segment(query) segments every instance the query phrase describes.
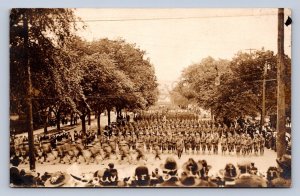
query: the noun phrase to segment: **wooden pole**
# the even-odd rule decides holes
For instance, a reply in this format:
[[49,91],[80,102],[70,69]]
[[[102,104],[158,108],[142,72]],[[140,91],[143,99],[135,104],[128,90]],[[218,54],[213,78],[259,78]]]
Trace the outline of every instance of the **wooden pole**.
[[262,131],[264,126],[265,120],[265,116],[266,110],[265,112],[266,108],[265,110],[266,94],[266,81],[267,67],[267,63],[265,63],[264,68],[263,74],[262,89],[262,106],[261,121],[261,131]]
[[27,93],[26,100],[27,111],[26,114],[26,120],[28,135],[29,155],[29,160],[30,170],[35,170],[35,161],[34,148],[33,127],[33,114],[32,109],[31,90],[32,92],[31,73],[29,59],[29,53],[28,55],[29,46],[28,39],[29,41],[29,36],[28,21],[27,10],[24,10],[23,16],[24,34],[24,58],[26,69],[26,95]]
[[279,7],[278,12],[278,50],[277,71],[277,140],[276,144],[277,152],[277,157],[280,158],[286,151],[286,143],[285,139],[286,127],[285,100],[285,76],[284,55],[284,9]]

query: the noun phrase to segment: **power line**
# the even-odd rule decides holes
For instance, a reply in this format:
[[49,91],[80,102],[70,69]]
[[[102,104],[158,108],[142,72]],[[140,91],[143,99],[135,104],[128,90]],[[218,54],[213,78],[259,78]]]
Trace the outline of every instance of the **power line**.
[[78,21],[72,21],[75,22],[114,22],[139,21],[148,21],[167,20],[181,20],[198,19],[217,18],[225,18],[244,17],[251,17],[270,16],[276,16],[276,14],[265,14],[257,15],[251,14],[253,15],[225,15],[207,16],[189,17],[166,17],[148,18],[137,18],[119,19],[90,19]]

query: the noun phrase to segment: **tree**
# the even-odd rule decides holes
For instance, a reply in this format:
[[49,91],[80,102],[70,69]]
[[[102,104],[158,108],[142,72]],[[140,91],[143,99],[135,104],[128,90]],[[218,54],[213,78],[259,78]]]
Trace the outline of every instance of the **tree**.
[[122,95],[131,92],[135,92],[134,85],[128,77],[122,71],[118,70],[116,66],[107,54],[93,53],[95,54],[88,55],[83,58],[81,62],[83,66],[84,74],[81,84],[83,86],[84,92],[92,109],[92,110],[96,112],[98,128],[98,134],[100,134],[100,115],[107,107],[111,106],[116,103],[122,101]]
[[[212,113],[221,119],[225,117],[228,119],[246,115],[255,116],[262,113],[262,92],[263,78],[265,77],[266,82],[266,112],[270,115],[276,114],[276,57],[272,51],[259,50],[253,53],[237,53],[231,61],[223,60],[216,61],[210,57],[204,59],[198,64],[191,65],[183,71],[181,80],[175,90],[192,102],[196,101],[203,109],[211,109]],[[290,62],[288,57],[286,57],[286,64],[289,68],[287,72],[287,87],[286,94],[290,94]],[[216,85],[216,79],[218,76],[220,80],[220,84]],[[264,75],[264,67],[268,68],[265,76]]]
[[[70,42],[69,40],[74,38],[74,33],[78,27],[73,21],[77,20],[72,9],[11,9],[10,22],[10,95],[12,102],[18,102],[19,108],[23,107],[26,96],[24,92],[26,80],[26,74],[24,58],[25,51],[28,51],[28,59],[31,70],[32,88],[32,92],[38,92],[38,94],[32,94],[35,104],[41,106],[45,109],[55,104],[58,100],[70,105],[74,105],[74,92],[80,95],[80,88],[77,81],[73,79],[78,77],[78,69],[72,61],[76,61],[73,54],[70,54],[70,50],[66,48],[66,43]],[[23,17],[26,15],[28,19],[28,32],[24,32]],[[28,34],[28,48],[24,48],[24,34]],[[64,77],[66,73],[69,77]]]
[[[10,15],[10,98],[11,102],[16,102],[17,108],[23,109],[23,111],[17,111],[27,114],[27,127],[29,143],[30,159],[30,170],[35,168],[34,160],[33,129],[32,101],[33,91],[42,92],[38,95],[47,97],[55,95],[54,99],[64,97],[60,100],[72,105],[74,103],[70,88],[77,82],[66,83],[63,79],[62,75],[66,72],[65,65],[70,63],[69,70],[72,66],[71,59],[63,52],[64,44],[73,34],[77,28],[74,22],[76,17],[71,9],[12,9]],[[71,81],[71,79],[66,80]]]
[[[97,53],[106,54],[110,60],[114,63],[115,67],[123,73],[122,75],[119,75],[116,81],[121,81],[120,84],[132,86],[128,90],[124,89],[118,96],[114,96],[107,105],[107,110],[111,110],[114,106],[119,114],[123,108],[132,109],[144,109],[148,107],[156,102],[158,93],[157,88],[158,84],[157,84],[153,65],[151,65],[150,60],[144,58],[145,52],[136,47],[134,44],[127,43],[123,40],[114,40],[102,39],[94,42],[89,46],[90,50],[89,54]],[[120,88],[128,87],[124,86]]]

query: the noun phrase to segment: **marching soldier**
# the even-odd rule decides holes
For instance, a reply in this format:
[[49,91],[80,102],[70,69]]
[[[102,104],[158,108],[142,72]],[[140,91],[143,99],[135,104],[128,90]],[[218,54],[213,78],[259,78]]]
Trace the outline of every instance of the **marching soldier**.
[[206,144],[208,151],[209,155],[211,153],[212,143],[212,136],[213,135],[209,134],[206,139]]
[[255,155],[257,155],[260,147],[260,139],[259,139],[257,134],[255,134],[253,139],[253,143],[254,151]]
[[145,143],[147,152],[149,153],[150,152],[151,140],[151,135],[150,137],[149,133],[147,133],[144,139],[145,139]]
[[132,157],[130,155],[130,151],[129,146],[126,140],[125,139],[121,139],[119,143],[119,151],[121,156],[121,160],[124,160],[124,158],[127,158],[128,162],[131,163]]
[[221,147],[222,155],[224,155],[226,153],[227,149],[227,139],[224,134],[223,134],[221,138],[220,139]]
[[235,139],[235,147],[237,156],[241,155],[240,154],[241,148],[241,138],[239,134],[236,134]]
[[199,154],[200,150],[201,140],[200,134],[198,133],[196,133],[195,144],[197,154]]
[[184,144],[184,140],[181,134],[179,134],[179,136],[176,142],[177,155],[180,160],[181,157],[183,152]]
[[264,153],[265,142],[265,138],[261,135],[259,137],[259,141],[260,155],[263,155]]
[[154,158],[156,161],[157,157],[160,161],[161,160],[160,153],[161,155],[160,148],[158,142],[158,141],[157,137],[154,141],[153,139],[153,144],[152,145],[153,149],[152,149],[154,154]]
[[229,154],[232,154],[230,153],[234,151],[234,142],[235,142],[233,137],[230,132],[229,134],[228,132],[228,136],[227,141]]
[[219,134],[216,132],[214,135],[213,140],[212,138],[213,152],[214,154],[218,154],[218,150],[219,138]]
[[206,146],[206,134],[203,132],[202,131],[201,140],[200,139],[201,143],[202,153],[205,154]]

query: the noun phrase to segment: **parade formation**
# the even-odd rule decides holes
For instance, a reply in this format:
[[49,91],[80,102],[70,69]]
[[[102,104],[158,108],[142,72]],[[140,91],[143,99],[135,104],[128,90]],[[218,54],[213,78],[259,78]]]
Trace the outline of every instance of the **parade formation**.
[[[10,143],[10,187],[291,187],[291,181],[291,52],[284,53],[283,16],[291,11],[271,9],[255,11],[251,9],[206,10],[164,9],[143,10],[119,9],[115,11],[103,9],[64,9],[16,8],[10,12]],[[251,35],[254,30],[266,36],[261,39],[254,37],[245,42],[244,31]],[[269,25],[271,30],[278,25],[278,38],[264,28]],[[250,40],[257,49],[247,49]],[[238,19],[248,13],[246,23]],[[275,54],[274,42],[278,40],[278,50]],[[203,22],[214,17],[215,23]],[[273,44],[261,45],[264,39]],[[138,31],[144,38],[131,34]],[[245,24],[249,25],[249,29],[241,28]],[[123,24],[135,24],[130,27]],[[118,28],[118,32],[110,31]]]
[[[66,131],[49,135],[42,134],[35,137],[35,154],[36,160],[39,164],[54,165],[93,164],[100,165],[104,163],[111,162],[108,167],[107,171],[97,171],[95,175],[87,182],[83,184],[83,179],[85,175],[77,177],[71,174],[74,182],[65,186],[90,186],[94,187],[111,186],[133,187],[138,186],[197,186],[220,187],[241,186],[237,183],[231,184],[236,178],[239,167],[248,167],[250,173],[258,178],[259,182],[257,186],[265,187],[274,185],[269,184],[276,177],[270,177],[274,175],[279,175],[277,167],[269,168],[271,170],[265,172],[269,174],[269,180],[258,171],[254,162],[241,163],[235,166],[231,164],[226,165],[223,175],[226,173],[226,178],[208,174],[210,167],[204,159],[197,162],[191,157],[184,165],[191,164],[191,168],[198,167],[193,171],[188,171],[198,176],[196,181],[189,185],[190,182],[183,177],[181,179],[176,170],[177,166],[173,168],[172,161],[176,166],[176,160],[180,160],[183,154],[187,156],[194,155],[201,157],[201,155],[218,155],[223,156],[230,155],[246,157],[257,156],[263,156],[266,148],[275,149],[271,145],[271,141],[266,140],[271,133],[260,131],[259,127],[245,124],[243,128],[239,125],[230,128],[223,124],[215,123],[208,121],[199,121],[195,115],[188,112],[182,115],[176,115],[176,118],[172,118],[172,115],[166,115],[161,118],[153,118],[148,115],[141,117],[132,122],[124,122],[110,126],[106,126],[103,130],[101,135],[97,135],[96,131],[92,130],[88,131],[85,136],[81,131]],[[11,144],[11,161],[17,161],[21,165],[28,165],[28,143],[25,136],[17,136]],[[129,176],[121,181],[107,176],[113,175],[117,176],[118,174],[112,171],[114,168],[113,164],[122,165],[135,165],[137,172],[147,172],[143,175],[149,175],[149,180],[132,178],[131,181]],[[146,166],[154,160],[162,160],[162,155],[167,158],[165,165],[165,169],[153,171],[151,176]],[[33,186],[45,186],[53,175],[66,175],[68,174],[56,172],[55,174],[48,173],[43,175],[44,182],[40,179],[34,178],[33,182]],[[98,174],[107,180],[99,180]],[[187,177],[192,178],[188,172]],[[233,171],[235,174],[228,174]],[[94,182],[97,176],[98,181]],[[167,173],[171,177],[166,177]]]
[[[131,153],[137,153],[137,159],[146,159],[145,154],[153,154],[154,158],[161,159],[159,154],[176,154],[180,160],[182,154],[219,154],[224,155],[229,154],[236,154],[236,156],[242,156],[263,155],[265,147],[272,148],[276,146],[271,147],[273,138],[273,132],[260,131],[259,127],[248,125],[243,128],[239,126],[229,128],[225,125],[214,123],[207,121],[199,121],[193,117],[195,119],[184,119],[182,120],[172,119],[164,121],[158,120],[145,119],[134,122],[129,122],[124,125],[120,125],[106,126],[102,135],[97,135],[96,131],[90,130],[84,135],[82,131],[66,132],[50,135],[35,135],[35,156],[40,163],[46,162],[61,163],[83,162],[88,163],[95,161],[98,163],[104,159],[110,159],[111,154],[117,155],[120,160],[127,159],[130,163],[132,160]],[[14,143],[11,143],[12,153],[22,158],[24,163],[28,163],[28,144],[25,137],[20,136],[14,139]],[[266,146],[266,137],[269,143]]]

